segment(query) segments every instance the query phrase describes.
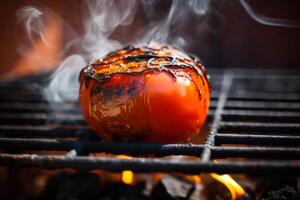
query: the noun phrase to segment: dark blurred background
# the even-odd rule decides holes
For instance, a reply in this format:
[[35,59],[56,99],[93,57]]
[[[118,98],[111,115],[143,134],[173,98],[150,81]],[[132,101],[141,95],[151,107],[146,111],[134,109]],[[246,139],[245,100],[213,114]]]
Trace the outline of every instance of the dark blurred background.
[[[207,67],[216,67],[221,68],[228,67],[263,68],[289,68],[294,69],[300,66],[300,27],[281,27],[264,25],[257,22],[249,16],[238,0],[212,0],[210,12],[201,23],[194,19],[190,19],[187,23],[189,27],[185,36],[189,38],[189,44],[186,48],[201,58]],[[22,52],[22,56],[19,52],[26,38],[23,27],[17,22],[16,11],[22,7],[28,5],[35,5],[48,8],[58,15],[78,33],[82,33],[82,18],[85,14],[85,3],[80,0],[66,0],[62,1],[58,0],[7,0],[1,2],[0,11],[0,22],[1,26],[0,41],[0,51],[1,55],[0,64],[0,75],[3,77],[14,73],[22,75],[29,73],[38,72],[41,66],[48,66],[41,70],[52,70],[63,58],[62,50],[68,35],[59,23],[54,23],[48,27],[49,40],[54,44],[50,49],[41,45],[36,44],[38,48],[23,47]],[[248,0],[253,9],[266,16],[288,20],[296,20],[300,21],[300,2],[292,0]],[[141,7],[135,15],[133,28],[125,30],[117,30],[113,37],[118,37],[118,33],[128,35],[138,29],[140,24],[147,23]],[[170,1],[161,1],[156,4],[156,8],[158,12],[168,11],[170,5]],[[31,58],[33,54],[38,58]]]

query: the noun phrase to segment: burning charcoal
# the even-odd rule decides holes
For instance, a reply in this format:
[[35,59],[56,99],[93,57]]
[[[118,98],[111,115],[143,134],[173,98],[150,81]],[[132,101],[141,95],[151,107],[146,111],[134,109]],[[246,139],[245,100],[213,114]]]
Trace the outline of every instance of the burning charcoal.
[[193,192],[197,191],[195,189],[195,184],[189,181],[179,178],[171,176],[167,176],[162,178],[159,182],[153,189],[150,200],[151,199],[160,200],[180,200],[189,199],[187,200],[194,199],[199,199],[198,195]]
[[230,175],[226,174],[221,175],[213,173],[206,175],[202,174],[202,176],[201,176],[204,186],[204,187],[201,193],[201,197],[204,199],[215,200],[250,200],[252,199],[252,195],[247,193],[244,188],[235,181]]
[[284,188],[274,191],[272,191],[268,192],[268,195],[266,199],[263,200],[280,200],[285,199],[292,200],[296,200],[300,199],[300,191],[295,191],[295,189],[291,187],[287,186],[284,187]]
[[82,173],[70,174],[62,172],[56,176],[50,178],[45,190],[41,197],[38,199],[49,200],[73,200],[94,199],[99,199],[100,193],[100,185],[99,178],[95,175],[91,173]]
[[102,191],[100,200],[101,199],[106,200],[120,200],[118,199],[127,200],[144,200],[149,199],[143,193],[143,192],[145,188],[145,182],[138,182],[138,183],[134,185],[130,185],[119,182],[113,182],[111,183],[107,183],[104,185],[103,186],[101,190]]
[[215,180],[213,180],[205,184],[205,186],[202,191],[202,196],[204,199],[215,200],[221,199],[224,200],[231,200],[232,198],[231,194],[228,188],[223,184],[222,183]]
[[297,178],[293,177],[288,177],[284,178],[274,177],[275,178],[270,178],[264,181],[258,185],[258,193],[259,199],[269,200],[279,200],[284,199],[293,200],[300,199],[300,192],[297,185]]

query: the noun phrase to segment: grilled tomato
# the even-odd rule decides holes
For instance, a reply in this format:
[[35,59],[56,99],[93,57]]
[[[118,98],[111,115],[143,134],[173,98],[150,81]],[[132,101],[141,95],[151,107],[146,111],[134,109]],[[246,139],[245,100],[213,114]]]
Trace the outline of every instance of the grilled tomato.
[[88,124],[92,130],[102,138],[111,140],[122,141],[132,141],[162,143],[173,143],[184,142],[199,133],[204,123],[208,113],[210,98],[210,86],[205,72],[203,67],[199,61],[191,56],[169,46],[156,45],[154,46],[138,46],[140,47],[129,46],[111,53],[102,59],[91,62],[88,66],[81,71],[80,76],[80,104]]

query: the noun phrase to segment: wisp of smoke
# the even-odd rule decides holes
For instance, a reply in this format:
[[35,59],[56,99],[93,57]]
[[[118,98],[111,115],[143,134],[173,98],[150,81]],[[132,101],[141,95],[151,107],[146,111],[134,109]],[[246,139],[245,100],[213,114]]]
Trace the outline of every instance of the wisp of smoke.
[[[182,33],[179,35],[174,34],[174,27],[179,28],[181,24],[185,24],[189,19],[192,13],[197,16],[202,16],[206,14],[208,10],[210,0],[188,0],[190,1],[173,0],[169,10],[167,14],[164,18],[159,21],[153,21],[150,25],[145,27],[139,37],[139,39],[137,39],[138,43],[149,43],[153,42],[168,43],[176,47],[183,48],[186,42],[183,37],[185,33]],[[158,1],[149,1],[145,0],[142,1],[148,17],[151,20],[156,13],[155,10],[150,10]]]
[[251,17],[257,22],[264,25],[282,27],[300,27],[300,20],[288,20],[277,18],[273,18],[262,15],[258,13],[248,4],[247,0],[240,0],[241,5],[242,5],[245,10],[249,15]]
[[117,1],[104,0],[100,1],[89,1],[88,6],[89,12],[90,14],[87,18],[84,24],[85,34],[82,39],[82,48],[87,54],[88,59],[98,59],[102,57],[109,52],[118,48],[122,46],[118,41],[110,39],[110,36],[115,29],[120,26],[125,25],[129,25],[133,20],[135,4],[136,4],[135,0],[123,1]]
[[28,6],[26,6],[17,11],[16,15],[17,15],[18,22],[23,24],[30,41],[34,46],[35,42],[34,43],[35,40],[33,34],[37,34],[43,41],[44,43],[48,43],[47,42],[43,33],[44,27],[44,22],[42,18],[43,13],[41,11],[34,7]]
[[78,52],[74,52],[74,54],[67,57],[65,59],[54,73],[49,85],[44,89],[44,93],[47,99],[47,100],[56,102],[71,101],[75,101],[78,99],[79,87],[79,83],[78,81],[80,70],[87,65],[87,60],[99,59],[108,53],[122,47],[122,45],[119,41],[111,39],[110,36],[117,27],[130,24],[132,22],[134,13],[135,0],[125,1],[117,1],[104,0],[100,1],[88,1],[88,15],[84,23],[84,35],[76,39],[76,43],[71,44],[77,46]]
[[79,83],[78,80],[79,74],[82,67],[86,65],[86,62],[81,55],[75,55],[75,54],[68,57],[62,62],[57,70],[52,74],[50,83],[47,87],[44,92],[46,99],[56,102],[61,102],[62,100],[73,101],[77,100],[78,96]]
[[[64,60],[52,75],[49,85],[42,90],[47,100],[56,102],[75,101],[78,99],[79,87],[78,77],[81,69],[86,66],[88,61],[101,58],[108,53],[122,47],[124,44],[117,40],[110,37],[117,27],[130,25],[133,21],[138,2],[140,1],[132,0],[121,1],[117,0],[104,0],[98,1],[87,1],[87,16],[83,23],[84,27],[84,34],[71,41],[66,44],[66,48],[70,49],[70,46],[76,46],[77,51],[65,58]],[[190,0],[186,1],[180,0],[173,0],[169,11],[165,17],[159,20],[139,28],[142,33],[131,42],[136,44],[154,42],[168,43],[175,46],[184,47],[185,41],[183,35],[174,35],[171,28],[175,25],[188,21],[187,14],[202,15],[206,14],[208,10],[210,0]],[[24,22],[30,40],[34,43],[34,37],[32,36],[33,32],[43,39],[43,30],[44,22],[42,17],[45,13],[35,7],[25,7],[17,12],[17,17]],[[158,2],[154,0],[149,1],[145,0],[141,2],[145,9],[146,15],[155,15],[156,13],[150,7]],[[47,43],[46,38],[43,42]]]
[[[47,100],[56,102],[71,101],[75,101],[78,99],[79,87],[78,78],[80,70],[87,65],[87,61],[101,58],[106,54],[119,48],[127,44],[123,44],[119,41],[110,37],[117,27],[130,25],[133,21],[138,2],[141,3],[144,9],[146,17],[150,18],[150,23],[143,26],[145,27],[139,27],[140,33],[132,42],[136,44],[156,42],[167,43],[182,48],[186,45],[186,40],[183,33],[176,35],[174,29],[188,21],[191,14],[198,16],[203,16],[209,11],[210,0],[173,0],[169,10],[166,15],[157,21],[153,20],[154,16],[158,13],[152,8],[160,1],[156,0],[142,0],[144,1],[130,0],[123,1],[119,0],[102,0],[100,1],[92,0],[87,2],[87,17],[83,20],[84,30],[83,36],[76,36],[76,39],[69,41],[65,46],[66,50],[75,46],[76,51],[73,54],[66,57],[51,77],[49,85],[44,88],[43,92]],[[30,41],[34,44],[36,37],[40,37],[47,45],[47,40],[43,33],[45,23],[44,18],[47,13],[35,7],[28,6],[21,9],[16,13],[19,21],[23,22]],[[253,10],[246,0],[240,0],[241,4],[249,15],[257,22],[266,25],[285,27],[300,27],[300,21],[292,21],[267,17],[259,14]]]

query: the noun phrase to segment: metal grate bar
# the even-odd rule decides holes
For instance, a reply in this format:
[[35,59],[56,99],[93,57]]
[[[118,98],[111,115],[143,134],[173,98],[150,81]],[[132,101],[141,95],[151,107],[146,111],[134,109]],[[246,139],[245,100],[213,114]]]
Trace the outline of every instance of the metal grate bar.
[[249,132],[270,133],[280,133],[299,134],[300,132],[300,124],[298,123],[274,123],[254,122],[221,122],[219,131],[222,132]]
[[265,110],[263,111],[270,110],[277,110],[281,111],[288,110],[296,112],[296,111],[300,111],[300,103],[294,102],[295,103],[287,102],[267,102],[243,101],[227,101],[225,107],[225,108],[232,109],[240,109]]
[[60,113],[56,114],[52,113],[53,114],[39,113],[20,113],[16,115],[15,113],[0,113],[0,124],[8,125],[12,124],[16,125],[20,125],[24,124],[25,125],[29,124],[34,125],[45,125],[46,123],[55,124],[65,124],[63,125],[69,124],[84,125],[86,124],[81,114],[77,114],[69,113],[70,114],[64,113]]
[[[245,173],[297,175],[300,170],[300,150],[299,145],[300,141],[300,75],[284,75],[261,74],[256,71],[250,75],[246,72],[238,72],[238,70],[229,70],[224,76],[223,71],[216,70],[216,74],[211,75],[212,97],[209,115],[209,119],[212,119],[211,129],[204,145],[178,144],[170,144],[166,145],[111,142],[100,141],[87,127],[81,115],[78,104],[66,103],[62,104],[52,103],[48,104],[39,93],[34,93],[26,84],[30,79],[7,83],[0,83],[0,152],[0,165],[22,167],[62,168],[85,169],[104,169],[110,171],[119,171],[129,169],[139,172],[152,172],[156,171],[165,172],[181,172],[195,174],[202,172],[229,173]],[[135,158],[128,160],[113,158],[109,155],[100,154],[94,155],[93,153],[127,154],[133,156],[144,156],[144,158]],[[173,157],[174,155],[195,156],[194,160],[190,157]],[[16,91],[23,90],[16,96]],[[31,155],[22,154],[25,152]],[[211,160],[216,159],[217,163]],[[66,156],[57,156],[62,154]]]
[[243,110],[225,110],[222,115],[223,122],[224,121],[245,121],[274,122],[290,122],[288,123],[294,122],[296,123],[300,121],[300,112],[288,112],[280,111],[282,112],[276,111],[263,111]]
[[[0,138],[0,148],[8,150],[20,150],[20,149],[28,151],[67,151],[74,150],[78,152],[97,153],[125,154],[134,155],[154,155],[158,156],[175,155],[180,155],[199,156],[205,147],[202,145],[188,144],[169,144],[165,145],[153,144],[145,144],[141,145],[136,143],[122,143],[98,141],[83,141],[73,140],[51,139],[34,139],[12,138]],[[300,155],[300,148],[262,147],[211,147],[212,157],[216,158],[233,157],[241,157],[264,158],[270,159],[275,158],[297,159]],[[114,149],[110,147],[114,145]]]
[[80,113],[80,109],[78,105],[70,104],[56,104],[50,105],[46,103],[32,103],[16,102],[12,102],[8,104],[0,104],[0,113],[7,112],[15,113],[16,112],[20,113],[21,112],[48,112],[52,111],[61,112],[67,113],[66,112],[76,113]]
[[232,74],[226,73],[228,74],[224,74],[224,77],[222,83],[222,87],[221,92],[217,106],[214,116],[211,129],[209,134],[205,142],[205,148],[201,156],[202,162],[207,162],[209,161],[211,156],[211,152],[210,148],[215,145],[215,135],[217,132],[221,121],[222,115],[223,110],[226,103],[227,97],[229,93],[233,79],[233,78]]
[[98,152],[99,153],[103,152],[115,154],[122,154],[139,155],[152,154],[157,156],[174,155],[186,155],[197,156],[201,153],[203,149],[203,145],[187,144],[170,144],[166,145],[152,144],[148,144],[128,143],[96,141],[65,140],[55,139],[33,139],[11,138],[0,138],[0,148],[3,148],[11,150],[16,150],[20,149],[27,150],[50,150],[65,151],[76,150],[86,152],[94,153]]
[[79,156],[75,157],[55,156],[21,155],[0,154],[0,165],[6,165],[28,167],[40,167],[52,169],[63,168],[70,168],[81,170],[103,169],[105,170],[118,172],[125,169],[134,171],[135,172],[179,172],[189,174],[196,174],[209,172],[222,173],[239,173],[262,174],[260,175],[271,174],[300,175],[299,164],[296,162],[287,162],[283,161],[279,162],[273,161],[258,161],[249,163],[241,162],[227,162],[217,163],[209,161],[204,163],[199,161],[180,161],[156,159],[137,158],[131,159],[108,158],[100,157],[89,157]]
[[12,137],[60,137],[81,137],[92,134],[91,133],[91,132],[87,127],[81,126],[65,126],[67,127],[61,126],[17,126],[9,125],[5,126],[3,125],[1,126],[0,127],[0,134],[1,136]]
[[[273,98],[269,97],[267,98],[256,95],[257,96],[251,96],[249,97],[245,96],[237,97],[228,97],[228,100],[233,101],[246,101],[269,102],[300,102],[300,98]],[[215,98],[217,98],[216,96]]]
[[257,158],[270,159],[277,159],[282,160],[286,159],[288,160],[293,159],[298,160],[300,156],[300,149],[296,147],[294,148],[288,147],[290,148],[284,147],[235,147],[237,146],[232,147],[224,146],[220,147],[216,146],[211,148],[212,150],[212,157],[213,159],[226,158],[252,158],[259,159]]
[[216,145],[217,144],[246,144],[265,145],[269,145],[288,146],[300,146],[300,136],[288,136],[268,135],[260,135],[240,134],[215,134]]
[[[285,94],[287,93],[279,94],[278,96],[278,94],[263,92],[248,92],[244,93],[233,93],[228,96],[228,100],[236,100],[259,101],[274,102],[278,101],[287,102],[299,102],[300,100],[300,94]],[[219,96],[219,91],[215,91],[213,92],[212,93],[212,97],[213,99],[217,99]]]

